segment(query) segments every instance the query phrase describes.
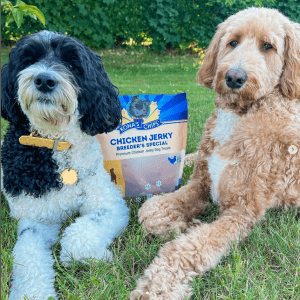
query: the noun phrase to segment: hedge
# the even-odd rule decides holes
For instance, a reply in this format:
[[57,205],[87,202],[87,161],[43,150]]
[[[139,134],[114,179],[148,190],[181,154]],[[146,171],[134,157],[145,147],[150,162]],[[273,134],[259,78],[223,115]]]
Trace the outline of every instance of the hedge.
[[[217,24],[223,21],[230,15],[248,6],[256,6],[254,0],[237,1],[231,6],[225,5],[225,1],[181,0],[73,0],[27,0],[26,3],[37,6],[44,14],[46,18],[46,29],[70,34],[84,42],[87,46],[98,48],[106,48],[121,44],[131,39],[139,44],[146,39],[152,38],[151,50],[162,51],[167,48],[185,48],[196,42],[201,47],[206,47],[214,34]],[[5,16],[1,15],[1,25],[2,41],[8,41],[12,38],[19,38],[24,35],[44,29],[40,22],[27,17],[24,18],[24,23],[19,30],[12,23],[9,28],[5,27]],[[277,8],[292,20],[300,23],[300,0],[277,0],[274,4],[268,0],[261,0],[263,6]]]

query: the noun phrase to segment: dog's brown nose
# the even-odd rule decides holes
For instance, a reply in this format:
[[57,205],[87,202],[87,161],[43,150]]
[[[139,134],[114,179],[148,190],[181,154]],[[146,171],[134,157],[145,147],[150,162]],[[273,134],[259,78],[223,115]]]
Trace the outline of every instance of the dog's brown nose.
[[231,69],[228,71],[227,72],[225,76],[227,86],[232,89],[238,89],[242,87],[247,80],[247,76],[246,72],[242,69],[240,68],[236,68],[238,69]]
[[39,74],[38,74],[34,80],[34,83],[37,89],[42,92],[44,93],[53,91],[57,85],[57,81],[49,73],[44,72]]

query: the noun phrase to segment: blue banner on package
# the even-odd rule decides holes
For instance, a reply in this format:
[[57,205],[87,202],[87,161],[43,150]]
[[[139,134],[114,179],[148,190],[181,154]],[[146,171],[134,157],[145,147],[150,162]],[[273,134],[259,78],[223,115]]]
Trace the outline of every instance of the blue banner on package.
[[188,111],[186,97],[186,93],[182,93],[175,95],[133,95],[119,96],[122,108],[122,122],[118,128],[120,134],[134,128],[138,130],[146,130],[153,129],[160,126],[166,122],[170,122],[187,120],[188,116]]

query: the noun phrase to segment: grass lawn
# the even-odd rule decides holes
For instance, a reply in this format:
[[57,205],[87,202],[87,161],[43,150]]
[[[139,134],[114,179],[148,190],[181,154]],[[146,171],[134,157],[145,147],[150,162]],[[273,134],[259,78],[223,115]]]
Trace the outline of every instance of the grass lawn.
[[[215,269],[195,278],[193,282],[194,296],[190,299],[234,299],[261,300],[265,299],[300,300],[300,209],[290,209],[286,211],[281,209],[273,209],[268,212],[265,219],[253,231],[246,241],[233,247],[230,255],[222,260]],[[199,67],[199,58],[195,56],[162,56],[151,54],[120,50],[106,50],[100,52],[106,69],[112,81],[119,89],[121,95],[130,94],[174,94],[186,91],[189,108],[189,115],[187,149],[187,153],[194,152],[201,138],[203,126],[214,108],[214,101],[215,93],[196,84],[196,73]],[[134,288],[137,280],[157,254],[159,249],[167,240],[159,237],[147,237],[137,219],[137,212],[142,203],[138,203],[133,199],[127,199],[130,210],[130,224],[123,234],[113,242],[114,259],[113,263],[104,263],[100,261],[91,261],[90,266],[75,262],[69,267],[63,266],[59,260],[60,246],[57,242],[53,247],[53,251],[56,262],[54,266],[56,274],[55,286],[62,299],[105,299],[126,300]],[[9,217],[9,208],[3,196],[1,196],[1,258],[2,262],[1,271],[1,300],[8,299],[12,266],[12,250],[16,239],[17,221]],[[210,222],[216,219],[218,212],[217,206],[211,204],[199,218],[202,222]],[[183,177],[183,184],[186,184],[192,172],[192,167],[185,167]],[[10,48],[3,47],[1,52],[2,64],[7,61]],[[5,133],[7,122],[1,119],[1,139]],[[74,220],[74,216],[64,224],[62,231]]]

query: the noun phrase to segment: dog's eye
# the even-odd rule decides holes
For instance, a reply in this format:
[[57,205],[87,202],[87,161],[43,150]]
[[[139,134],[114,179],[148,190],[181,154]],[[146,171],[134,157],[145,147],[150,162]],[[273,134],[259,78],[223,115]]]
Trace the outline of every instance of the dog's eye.
[[268,44],[264,44],[263,48],[265,49],[263,50],[268,50],[274,47],[271,46],[273,45]]
[[238,42],[236,41],[231,41],[230,44],[230,46],[235,48],[237,46]]
[[78,66],[74,63],[66,63],[67,68],[71,71],[77,70],[78,68]]
[[75,68],[76,67],[72,64],[68,64],[67,66],[70,71],[73,71]]

